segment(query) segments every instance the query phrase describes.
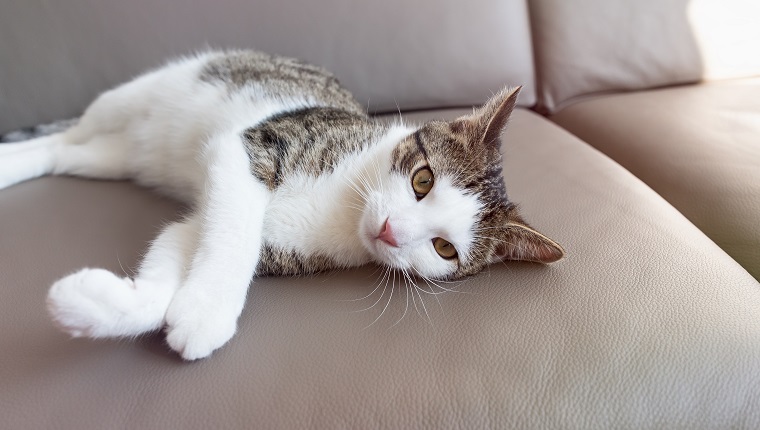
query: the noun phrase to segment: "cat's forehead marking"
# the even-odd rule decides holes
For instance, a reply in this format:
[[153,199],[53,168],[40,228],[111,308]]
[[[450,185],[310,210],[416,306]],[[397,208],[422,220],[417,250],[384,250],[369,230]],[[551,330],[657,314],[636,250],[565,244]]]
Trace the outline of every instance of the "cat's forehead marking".
[[403,175],[411,174],[420,164],[427,163],[427,152],[419,138],[419,130],[403,139],[394,148],[391,155],[391,171],[400,173]]
[[413,137],[418,149],[424,158],[427,159],[428,157],[427,150],[426,150],[424,145],[420,136],[420,132],[418,129],[413,135]]
[[435,175],[445,174],[451,176],[454,185],[475,194],[486,200],[508,200],[502,174],[502,158],[497,147],[487,147],[473,140],[473,136],[469,136],[461,132],[455,132],[456,127],[450,123],[431,122],[416,131],[398,144],[393,153],[393,170],[410,175],[422,163],[428,164]]

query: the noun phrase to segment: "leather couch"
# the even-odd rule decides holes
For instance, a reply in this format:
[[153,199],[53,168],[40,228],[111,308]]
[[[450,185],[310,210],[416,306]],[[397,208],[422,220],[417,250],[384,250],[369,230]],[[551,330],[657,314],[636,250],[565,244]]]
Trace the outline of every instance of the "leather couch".
[[208,359],[187,364],[167,348],[160,333],[129,340],[71,340],[52,328],[43,306],[48,286],[59,277],[86,265],[130,273],[157,230],[184,210],[177,203],[131,184],[60,177],[34,180],[0,191],[0,429],[176,428],[760,428],[760,240],[760,89],[756,2],[705,0],[510,0],[353,2],[349,0],[220,0],[213,2],[27,1],[5,5],[0,16],[0,132],[76,115],[100,92],[169,57],[205,47],[249,47],[302,58],[329,67],[370,111],[417,121],[457,116],[505,85],[524,85],[519,105],[504,136],[506,186],[531,223],[565,246],[567,258],[550,266],[522,263],[496,265],[440,294],[423,293],[412,305],[402,289],[372,293],[380,278],[373,267],[303,278],[264,278],[252,285],[236,338]]

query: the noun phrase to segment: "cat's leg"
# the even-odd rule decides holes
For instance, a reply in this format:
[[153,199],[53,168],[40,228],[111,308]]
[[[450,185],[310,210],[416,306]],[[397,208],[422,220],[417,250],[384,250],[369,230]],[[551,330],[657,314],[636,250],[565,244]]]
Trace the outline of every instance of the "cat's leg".
[[129,167],[134,145],[122,134],[117,132],[104,133],[95,129],[88,129],[88,123],[84,122],[67,131],[37,138],[18,143],[0,145],[0,189],[31,179],[47,175],[70,175],[102,179],[125,179],[130,176]]
[[51,174],[55,165],[55,148],[64,141],[64,132],[52,135],[46,136],[19,143],[4,144],[0,145],[0,189],[4,188],[29,179]]
[[83,269],[58,281],[52,286],[47,299],[49,313],[57,326],[74,337],[90,337],[94,338],[109,337],[134,336],[161,328],[170,301],[184,279],[198,236],[198,223],[195,218],[189,218],[181,222],[176,222],[168,226],[151,244],[134,280],[127,277],[121,277],[103,269]]
[[143,75],[142,79],[137,79],[105,92],[93,101],[76,124],[65,131],[21,142],[0,145],[0,189],[27,180],[46,175],[70,175],[101,179],[128,179],[133,172],[129,171],[130,162],[134,159],[136,151],[134,137],[131,133],[135,125],[147,121],[150,105],[144,101],[161,89],[154,85],[155,80]]
[[239,316],[243,308],[248,288],[258,262],[261,245],[264,214],[270,195],[266,187],[251,175],[248,157],[238,134],[228,133],[211,139],[204,155],[208,171],[203,195],[198,208],[201,222],[198,244],[185,282],[175,295],[166,314],[167,340],[171,348],[180,353],[184,359],[191,360],[205,357],[226,343],[235,333]]

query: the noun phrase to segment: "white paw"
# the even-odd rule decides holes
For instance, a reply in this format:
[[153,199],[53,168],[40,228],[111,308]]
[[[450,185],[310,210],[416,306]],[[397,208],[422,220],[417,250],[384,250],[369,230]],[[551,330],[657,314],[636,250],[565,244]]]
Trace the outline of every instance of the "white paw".
[[218,300],[211,301],[206,297],[190,294],[186,291],[180,290],[176,295],[170,306],[166,316],[167,341],[170,347],[177,352],[186,360],[196,360],[206,357],[229,341],[236,332],[236,323],[240,310],[233,307],[219,306]]
[[119,335],[123,328],[122,319],[125,309],[134,299],[134,285],[129,278],[120,278],[105,269],[83,269],[78,272],[63,278],[53,284],[47,298],[47,308],[56,326],[73,337],[88,337],[95,338]]

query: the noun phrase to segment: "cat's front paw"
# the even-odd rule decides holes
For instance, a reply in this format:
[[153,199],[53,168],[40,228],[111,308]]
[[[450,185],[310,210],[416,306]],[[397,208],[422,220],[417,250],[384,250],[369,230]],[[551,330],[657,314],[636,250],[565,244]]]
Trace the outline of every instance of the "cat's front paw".
[[73,337],[88,337],[95,338],[120,335],[125,330],[123,318],[124,312],[123,306],[130,302],[134,293],[134,286],[131,280],[127,278],[121,278],[104,269],[83,269],[61,279],[52,285],[47,298],[47,305],[48,311],[55,325],[60,329]]
[[239,310],[229,309],[225,307],[207,303],[207,299],[190,294],[180,294],[183,290],[180,290],[170,306],[166,316],[166,322],[167,342],[172,349],[177,352],[186,360],[195,360],[207,357],[214,351],[228,342],[236,332]]

